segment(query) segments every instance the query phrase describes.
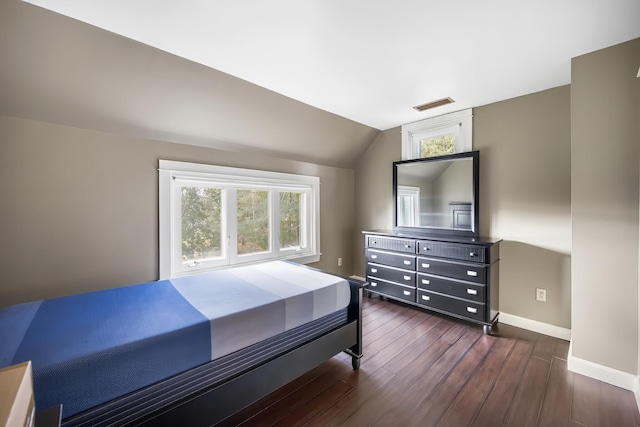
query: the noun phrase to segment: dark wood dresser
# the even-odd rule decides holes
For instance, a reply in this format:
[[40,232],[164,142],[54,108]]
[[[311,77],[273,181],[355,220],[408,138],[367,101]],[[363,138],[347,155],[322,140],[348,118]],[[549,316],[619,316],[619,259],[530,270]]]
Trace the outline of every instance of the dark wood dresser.
[[441,235],[428,237],[417,235],[398,234],[377,230],[365,231],[366,279],[370,284],[368,291],[379,295],[483,325],[484,333],[490,334],[492,326],[498,321],[499,275],[499,239],[473,238]]

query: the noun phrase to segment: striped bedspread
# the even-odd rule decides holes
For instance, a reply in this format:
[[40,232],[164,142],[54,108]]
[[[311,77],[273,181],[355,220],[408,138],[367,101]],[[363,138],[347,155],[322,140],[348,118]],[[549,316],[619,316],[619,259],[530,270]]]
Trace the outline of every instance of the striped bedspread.
[[67,417],[260,341],[347,307],[351,298],[347,280],[287,262],[276,261],[262,264],[232,268],[175,279],[159,281],[17,305],[0,309],[0,368],[28,360],[32,361],[34,373],[34,386],[37,410],[63,403],[63,417]]

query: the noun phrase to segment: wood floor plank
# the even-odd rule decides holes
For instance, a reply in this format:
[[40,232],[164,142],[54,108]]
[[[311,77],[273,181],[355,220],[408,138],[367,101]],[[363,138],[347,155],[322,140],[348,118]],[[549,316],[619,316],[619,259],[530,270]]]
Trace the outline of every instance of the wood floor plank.
[[392,334],[389,334],[381,339],[373,341],[367,339],[364,343],[364,348],[367,353],[372,352],[373,354],[389,345],[392,345],[394,341],[409,333],[420,333],[429,327],[431,327],[436,324],[439,320],[438,318],[425,319],[416,317],[414,317],[401,326],[403,327],[394,330]]
[[416,313],[407,312],[400,315],[396,314],[395,316],[384,318],[379,322],[372,322],[367,325],[363,325],[363,341],[374,341],[392,332],[415,317]]
[[443,341],[447,342],[452,345],[456,343],[459,338],[463,336],[466,331],[470,328],[467,324],[457,323],[448,330],[441,338]]
[[438,340],[428,345],[427,349],[416,357],[405,369],[397,372],[393,382],[388,384],[381,394],[376,395],[375,399],[371,399],[362,406],[360,410],[350,416],[338,425],[349,427],[369,426],[375,423],[394,407],[407,404],[403,401],[402,392],[419,380],[422,372],[427,370],[450,346],[450,344],[441,340]]
[[575,373],[567,371],[567,361],[554,357],[552,361],[551,370],[549,377],[540,414],[538,425],[542,427],[568,427],[571,419],[571,408],[573,396],[573,384]]
[[468,330],[453,346],[449,347],[439,359],[423,373],[418,373],[418,378],[413,384],[400,393],[398,397],[401,400],[402,404],[392,408],[382,415],[378,421],[373,424],[377,426],[384,427],[392,425],[404,425],[408,419],[407,415],[418,409],[418,407],[424,400],[429,398],[437,387],[448,376],[452,369],[457,365],[467,352],[481,336],[477,331]]
[[600,425],[603,427],[635,427],[636,425],[634,414],[628,400],[625,398],[628,392],[618,387],[606,383],[602,383],[600,397],[601,401],[600,405],[601,409],[601,414]]
[[451,325],[446,322],[440,322],[431,329],[409,345],[405,346],[403,350],[385,364],[385,368],[397,373],[400,372],[405,371],[415,363],[415,359],[417,358],[437,340],[450,329]]
[[503,422],[522,377],[525,368],[530,358],[533,348],[533,344],[525,341],[517,341],[509,355],[490,395],[485,401],[472,424],[474,427],[495,426],[500,426]]
[[572,419],[579,423],[592,427],[600,427],[600,421],[601,416],[600,405],[600,390],[601,382],[596,380],[579,374],[574,374],[574,384],[573,403],[571,413]]
[[556,350],[556,346],[558,339],[548,336],[544,335],[540,335],[535,343],[533,352],[531,357],[536,357],[546,361],[551,362]]
[[479,409],[492,389],[505,361],[506,357],[496,352],[489,352],[479,369],[467,383],[463,389],[458,395],[443,417],[436,426],[443,427],[453,427],[466,426],[470,425],[476,414]]
[[382,394],[389,383],[393,381],[395,373],[382,368],[369,375],[362,370],[358,372],[359,376],[359,380],[358,385],[350,390],[345,396],[312,419],[306,426],[311,427],[318,427],[335,426],[339,425],[342,420],[346,419],[361,408],[364,404],[376,396]]
[[490,339],[496,340],[495,344],[491,347],[491,352],[497,353],[501,355],[506,358],[510,355],[517,341],[515,338],[503,337],[490,336]]
[[370,371],[374,371],[384,366],[396,357],[399,357],[407,346],[418,340],[423,336],[436,328],[435,334],[441,335],[443,330],[451,326],[435,317],[428,320],[411,331],[393,342],[393,344],[385,347],[370,357],[363,358],[361,365],[361,369],[365,369]]
[[280,427],[289,427],[302,426],[339,400],[353,388],[343,381],[339,380],[326,390],[314,397],[298,408],[290,412],[273,426]]
[[505,419],[504,425],[508,426],[515,425],[524,427],[529,426],[536,426],[550,372],[550,367],[551,363],[536,357],[531,357],[528,362],[523,374],[519,385],[516,391],[510,408]]
[[490,350],[495,341],[490,340],[489,337],[481,337],[469,351],[465,355],[460,362],[450,373],[447,377],[426,400],[421,403],[416,410],[411,413],[405,421],[406,425],[424,427],[435,426],[470,378],[471,378]]
[[564,340],[559,339],[556,343],[556,348],[553,356],[566,361],[568,357],[569,346],[569,342]]

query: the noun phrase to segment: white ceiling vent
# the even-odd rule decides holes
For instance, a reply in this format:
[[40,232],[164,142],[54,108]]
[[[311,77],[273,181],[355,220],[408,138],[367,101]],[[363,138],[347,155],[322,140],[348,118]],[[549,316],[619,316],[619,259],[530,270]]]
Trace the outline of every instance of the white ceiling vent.
[[427,110],[453,103],[455,102],[452,98],[448,97],[447,97],[445,98],[444,98],[427,103],[421,105],[415,106],[413,108],[418,111],[423,111]]

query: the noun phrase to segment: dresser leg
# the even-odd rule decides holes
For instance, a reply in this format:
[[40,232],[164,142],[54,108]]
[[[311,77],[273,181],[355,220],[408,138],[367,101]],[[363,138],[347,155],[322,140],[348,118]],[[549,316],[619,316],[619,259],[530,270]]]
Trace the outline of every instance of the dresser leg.
[[483,325],[483,331],[485,335],[491,335],[493,325]]

